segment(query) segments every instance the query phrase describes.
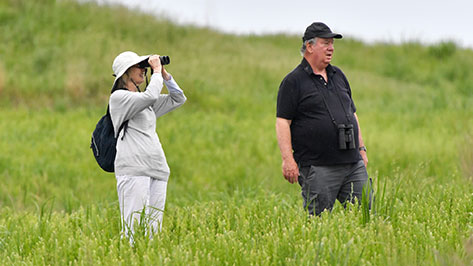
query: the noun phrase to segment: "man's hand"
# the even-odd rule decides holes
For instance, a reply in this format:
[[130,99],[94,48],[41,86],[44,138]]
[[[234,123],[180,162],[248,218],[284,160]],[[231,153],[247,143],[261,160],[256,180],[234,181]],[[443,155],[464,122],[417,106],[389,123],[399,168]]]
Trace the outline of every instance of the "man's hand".
[[365,167],[367,167],[368,161],[368,159],[366,151],[362,150],[361,149],[360,154],[362,157]]
[[297,164],[294,160],[295,159],[286,159],[288,160],[283,160],[282,165],[282,171],[284,176],[286,180],[292,184],[298,182],[299,170]]

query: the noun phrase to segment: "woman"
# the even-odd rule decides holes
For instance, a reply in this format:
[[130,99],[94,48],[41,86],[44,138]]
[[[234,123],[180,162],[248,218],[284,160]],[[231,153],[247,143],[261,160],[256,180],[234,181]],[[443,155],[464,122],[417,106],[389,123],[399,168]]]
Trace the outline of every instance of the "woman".
[[[140,56],[133,52],[128,51],[120,54],[114,60],[112,67],[116,78],[113,85],[109,103],[111,117],[114,127],[116,137],[118,137],[115,164],[115,170],[119,203],[122,220],[122,232],[133,242],[134,229],[139,221],[144,221],[150,238],[161,229],[166,196],[167,183],[170,172],[160,141],[156,132],[156,119],[180,106],[186,101],[186,97],[173,78],[162,66],[158,55]],[[147,60],[153,72],[145,92],[140,92],[139,86],[145,79],[146,69],[137,64]],[[163,79],[169,91],[169,95],[160,94],[163,87]],[[127,125],[121,130],[120,126],[127,121]],[[145,217],[140,216],[144,213]]]

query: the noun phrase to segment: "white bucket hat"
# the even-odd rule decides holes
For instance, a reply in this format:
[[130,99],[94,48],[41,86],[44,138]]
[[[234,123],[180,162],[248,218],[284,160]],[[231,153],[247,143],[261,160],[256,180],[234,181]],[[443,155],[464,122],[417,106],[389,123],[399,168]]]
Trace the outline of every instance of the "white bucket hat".
[[148,59],[151,55],[139,56],[135,53],[130,51],[125,51],[118,55],[114,60],[112,66],[115,78],[112,88],[114,88],[117,81],[129,68],[143,61]]

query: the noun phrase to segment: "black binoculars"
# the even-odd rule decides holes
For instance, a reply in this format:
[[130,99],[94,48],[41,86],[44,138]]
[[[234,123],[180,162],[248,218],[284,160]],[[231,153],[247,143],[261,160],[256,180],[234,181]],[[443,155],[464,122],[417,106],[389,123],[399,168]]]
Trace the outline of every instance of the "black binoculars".
[[[159,57],[161,64],[162,65],[166,65],[170,64],[170,57],[168,56],[159,56]],[[139,63],[138,64],[139,67],[142,68],[150,67],[150,65],[147,57],[147,59]]]
[[338,124],[338,128],[339,150],[355,149],[355,145],[354,132],[353,124],[346,124],[348,125],[343,124]]

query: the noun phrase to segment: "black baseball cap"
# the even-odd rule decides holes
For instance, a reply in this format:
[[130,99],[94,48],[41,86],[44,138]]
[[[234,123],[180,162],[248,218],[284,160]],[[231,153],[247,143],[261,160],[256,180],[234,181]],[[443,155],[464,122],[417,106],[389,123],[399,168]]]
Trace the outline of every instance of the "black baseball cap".
[[302,36],[303,43],[304,42],[311,39],[315,37],[326,38],[333,38],[340,39],[343,37],[342,35],[337,33],[333,33],[329,27],[325,24],[321,22],[315,22],[306,28],[303,38]]

